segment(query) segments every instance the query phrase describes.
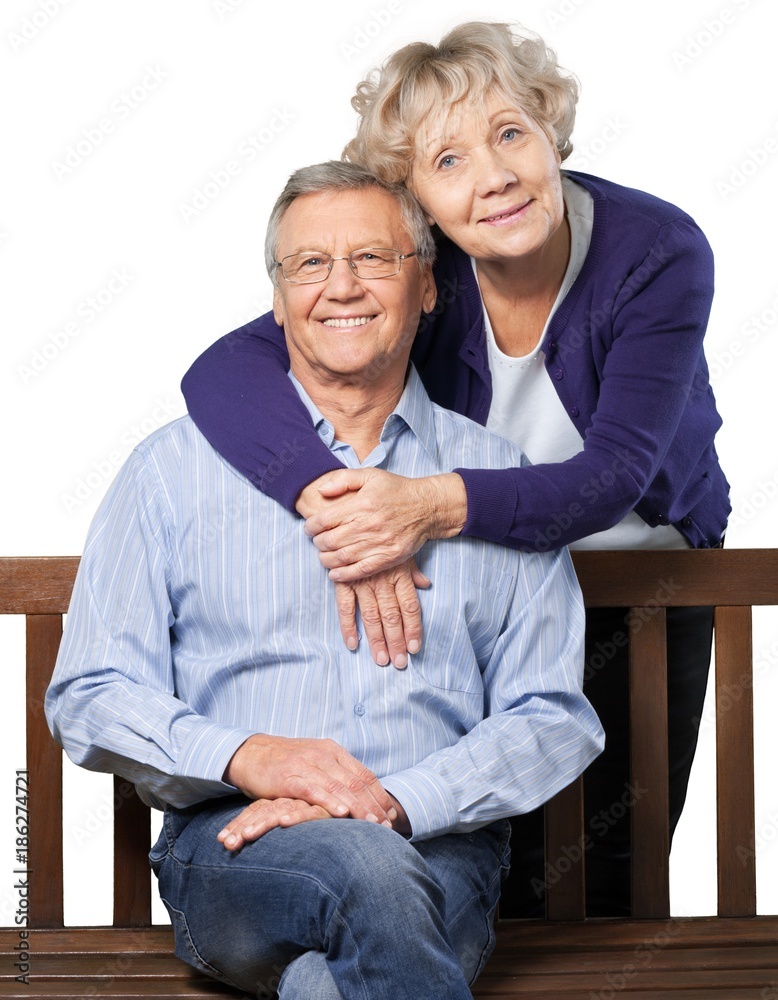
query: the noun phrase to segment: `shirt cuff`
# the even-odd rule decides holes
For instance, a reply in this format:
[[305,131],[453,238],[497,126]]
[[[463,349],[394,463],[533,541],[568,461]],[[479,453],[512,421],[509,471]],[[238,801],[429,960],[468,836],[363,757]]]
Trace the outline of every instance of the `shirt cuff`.
[[233,786],[223,781],[223,774],[230,760],[238,748],[250,737],[255,734],[253,730],[236,728],[202,719],[195,722],[185,741],[176,763],[175,773],[177,777],[202,780],[219,783],[226,793],[237,791]]
[[509,470],[477,470],[457,468],[453,471],[460,475],[464,482],[467,496],[467,517],[461,534],[501,543],[507,537],[516,518],[519,503],[518,492],[514,479]]
[[394,774],[381,779],[383,787],[401,803],[408,817],[412,832],[410,841],[424,840],[450,832],[458,823],[458,813],[455,803],[448,789],[436,773],[431,768],[420,765]]

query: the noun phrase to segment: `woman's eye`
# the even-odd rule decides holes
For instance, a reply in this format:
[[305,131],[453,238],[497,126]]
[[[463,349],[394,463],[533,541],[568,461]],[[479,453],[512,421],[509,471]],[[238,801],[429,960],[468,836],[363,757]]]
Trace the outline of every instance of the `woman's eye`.
[[448,169],[454,166],[456,162],[456,158],[453,154],[448,154],[440,158],[438,162],[438,166],[444,169]]
[[519,137],[521,133],[519,129],[514,127],[512,127],[507,129],[502,133],[501,138],[509,142]]

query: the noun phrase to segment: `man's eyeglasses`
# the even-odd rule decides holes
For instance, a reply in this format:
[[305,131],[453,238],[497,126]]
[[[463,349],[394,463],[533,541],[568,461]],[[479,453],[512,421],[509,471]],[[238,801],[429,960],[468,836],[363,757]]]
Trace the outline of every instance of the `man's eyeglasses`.
[[359,278],[366,279],[384,278],[398,274],[401,268],[402,261],[416,255],[416,251],[404,254],[392,249],[370,247],[353,251],[345,257],[336,257],[316,251],[309,251],[288,255],[275,265],[280,267],[285,280],[291,283],[314,283],[327,280],[336,260],[347,260],[351,269]]

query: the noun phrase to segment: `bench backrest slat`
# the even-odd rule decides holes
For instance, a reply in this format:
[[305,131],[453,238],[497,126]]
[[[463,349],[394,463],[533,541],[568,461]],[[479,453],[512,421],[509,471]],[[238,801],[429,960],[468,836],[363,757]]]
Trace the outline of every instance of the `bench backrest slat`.
[[[754,815],[750,605],[778,604],[778,550],[716,550],[708,552],[575,552],[574,561],[588,607],[647,608],[631,616],[630,673],[632,689],[632,786],[650,792],[633,796],[633,904],[635,915],[664,917],[668,914],[667,783],[666,700],[665,606],[716,605],[717,769],[718,795],[719,912],[723,917],[755,913]],[[74,557],[60,558],[0,558],[0,613],[27,614],[27,756],[31,791],[29,867],[35,870],[30,899],[30,927],[62,927],[62,787],[61,752],[48,733],[42,708],[61,632],[61,616],[66,610],[79,560]],[[114,925],[146,926],[150,923],[149,812],[124,780],[115,779]],[[578,779],[546,806],[546,856],[550,864],[565,859],[547,893],[548,917],[557,921],[583,918],[585,853],[577,862],[575,848],[584,841],[582,782]]]
[[627,804],[631,803],[632,897],[632,915],[641,918],[662,918],[670,916],[669,879],[669,803],[666,623],[666,608],[657,608],[649,617],[638,614],[635,608],[629,617],[629,638],[631,787],[628,791]]
[[33,614],[26,618],[26,687],[27,767],[30,793],[28,797],[29,833],[28,867],[31,872],[29,891],[30,912],[34,917],[34,926],[48,928],[63,926],[63,850],[62,827],[62,752],[51,738],[43,711],[45,692],[53,669],[62,632],[62,616],[58,614]]
[[718,607],[715,613],[716,647],[717,800],[718,860],[718,914],[727,917],[756,915],[755,827],[751,611],[750,607]]

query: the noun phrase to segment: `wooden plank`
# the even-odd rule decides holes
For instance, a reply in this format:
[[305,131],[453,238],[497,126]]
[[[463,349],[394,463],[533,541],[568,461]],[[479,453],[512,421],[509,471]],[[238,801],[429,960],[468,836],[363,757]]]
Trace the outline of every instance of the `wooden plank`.
[[634,920],[588,919],[584,922],[553,923],[542,920],[518,920],[500,921],[497,926],[498,949],[513,950],[518,955],[546,950],[552,952],[639,948],[663,946],[670,938],[679,947],[726,947],[736,945],[759,947],[775,944],[778,940],[778,916],[758,916],[753,918],[735,919],[712,917],[672,917],[666,920]]
[[76,979],[62,982],[39,981],[31,980],[29,987],[13,982],[4,987],[3,996],[28,1000],[43,1000],[47,998],[59,998],[63,1000],[84,1000],[88,997],[98,997],[102,1000],[117,998],[124,1000],[164,1000],[169,997],[178,1000],[196,1000],[201,997],[218,997],[227,1000],[239,1000],[243,995],[205,976],[193,973],[178,980],[164,981],[145,980],[131,981],[116,979],[109,983],[96,980],[88,982]]
[[140,800],[132,783],[114,775],[114,899],[113,922],[116,927],[145,927],[151,923],[151,871],[148,859],[150,844],[150,809]]
[[669,885],[669,774],[667,731],[667,689],[666,612],[664,608],[633,609],[628,619],[629,637],[631,781],[632,915],[639,918],[668,917],[670,912]]
[[778,603],[778,549],[714,549],[709,550],[599,551],[576,551],[571,555],[588,607],[761,605]]
[[557,881],[546,879],[546,915],[549,920],[584,920],[585,914],[583,778],[579,777],[546,803],[544,811],[545,823],[545,854],[547,867],[560,875]]
[[718,867],[718,911],[721,916],[735,917],[756,915],[755,833],[751,609],[742,607],[718,607],[715,612],[716,662],[716,728]]
[[29,850],[28,854],[29,882],[29,918],[31,927],[57,927],[63,925],[62,772],[62,751],[51,737],[43,711],[44,697],[54,665],[62,632],[62,619],[60,615],[28,615],[26,622],[27,662],[27,766],[29,781]]
[[[120,953],[172,953],[174,945],[173,933],[170,925],[156,925],[141,929],[126,929],[110,927],[88,927],[84,926],[30,931],[30,948],[36,955],[53,954],[92,954],[113,951]],[[12,954],[14,946],[19,943],[18,929],[0,929],[0,954]]]
[[0,561],[0,614],[64,614],[67,610],[80,557],[2,557]]

